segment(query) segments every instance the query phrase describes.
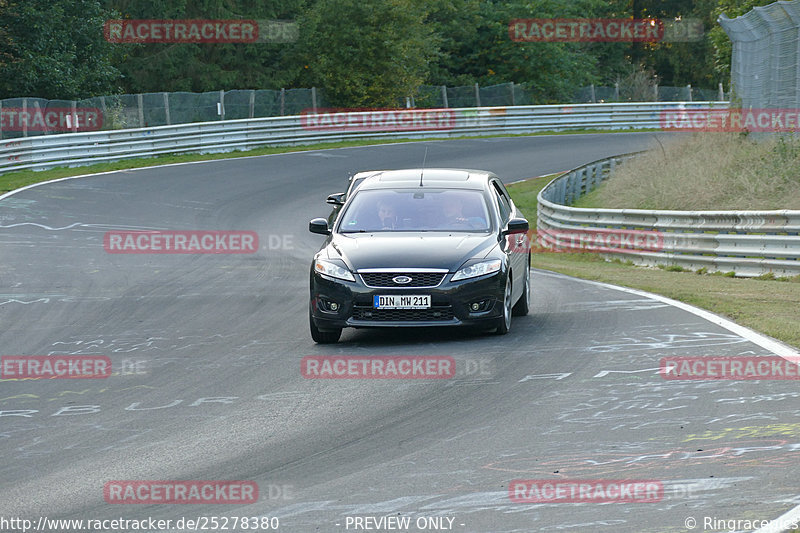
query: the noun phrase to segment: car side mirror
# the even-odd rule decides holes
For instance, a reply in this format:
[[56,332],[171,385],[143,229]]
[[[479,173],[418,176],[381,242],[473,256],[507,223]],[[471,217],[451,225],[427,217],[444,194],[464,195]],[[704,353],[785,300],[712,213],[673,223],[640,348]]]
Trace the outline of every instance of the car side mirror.
[[514,218],[509,221],[506,228],[502,233],[506,235],[523,233],[527,233],[529,229],[529,224],[527,220],[522,218]]
[[327,220],[323,218],[315,218],[309,222],[309,231],[312,233],[324,235],[330,235],[331,233],[330,229],[329,229]]
[[345,198],[346,193],[336,193],[328,196],[326,202],[326,203],[340,206],[344,204]]

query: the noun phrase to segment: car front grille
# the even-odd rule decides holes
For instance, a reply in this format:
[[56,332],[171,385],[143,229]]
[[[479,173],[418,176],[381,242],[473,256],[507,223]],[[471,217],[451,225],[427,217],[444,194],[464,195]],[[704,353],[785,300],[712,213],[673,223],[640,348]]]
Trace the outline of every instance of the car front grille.
[[444,306],[437,306],[427,309],[376,309],[366,306],[355,306],[353,312],[353,319],[358,320],[377,321],[375,322],[388,321],[449,321],[454,318],[453,309],[449,304]]
[[[396,272],[380,272],[360,273],[362,279],[367,286],[375,288],[415,288],[434,287],[439,285],[445,276],[445,273],[439,272],[406,272],[398,271]],[[411,278],[411,282],[403,284],[397,283],[392,279],[400,276],[406,276]]]

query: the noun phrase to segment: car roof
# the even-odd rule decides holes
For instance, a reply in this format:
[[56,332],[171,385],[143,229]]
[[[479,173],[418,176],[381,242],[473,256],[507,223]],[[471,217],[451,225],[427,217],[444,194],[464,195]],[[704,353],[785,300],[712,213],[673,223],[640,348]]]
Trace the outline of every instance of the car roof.
[[361,178],[366,178],[359,186],[359,190],[368,189],[389,189],[403,187],[419,186],[421,175],[423,186],[427,187],[484,190],[489,179],[496,177],[493,173],[482,170],[442,168],[410,169],[361,172],[353,176],[353,180]]

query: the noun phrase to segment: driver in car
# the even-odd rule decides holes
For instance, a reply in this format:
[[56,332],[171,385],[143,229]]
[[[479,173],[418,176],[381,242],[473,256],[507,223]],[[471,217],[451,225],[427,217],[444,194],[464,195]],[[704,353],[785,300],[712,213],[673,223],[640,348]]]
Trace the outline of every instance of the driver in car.
[[448,225],[469,225],[469,220],[463,214],[463,203],[461,199],[455,196],[449,195],[445,195],[443,201],[443,210],[445,221]]
[[479,228],[485,226],[485,221],[482,217],[466,216],[463,212],[464,207],[463,200],[459,196],[446,194],[443,198],[442,205],[442,209],[444,217],[444,224],[448,227],[453,227],[466,226],[470,228]]
[[378,214],[381,224],[381,229],[394,229],[398,226],[399,220],[395,206],[389,202],[383,200],[378,202]]

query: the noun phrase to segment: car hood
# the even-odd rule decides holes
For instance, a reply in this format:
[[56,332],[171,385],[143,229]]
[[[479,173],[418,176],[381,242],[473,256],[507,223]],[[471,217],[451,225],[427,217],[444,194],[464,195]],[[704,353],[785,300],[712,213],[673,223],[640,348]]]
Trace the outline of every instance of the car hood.
[[465,261],[474,257],[485,257],[498,243],[495,234],[484,234],[433,232],[423,234],[396,233],[367,233],[335,234],[327,247],[327,252],[330,258],[342,258],[349,267],[355,270],[375,268],[427,268],[446,269],[451,272],[457,270]]

